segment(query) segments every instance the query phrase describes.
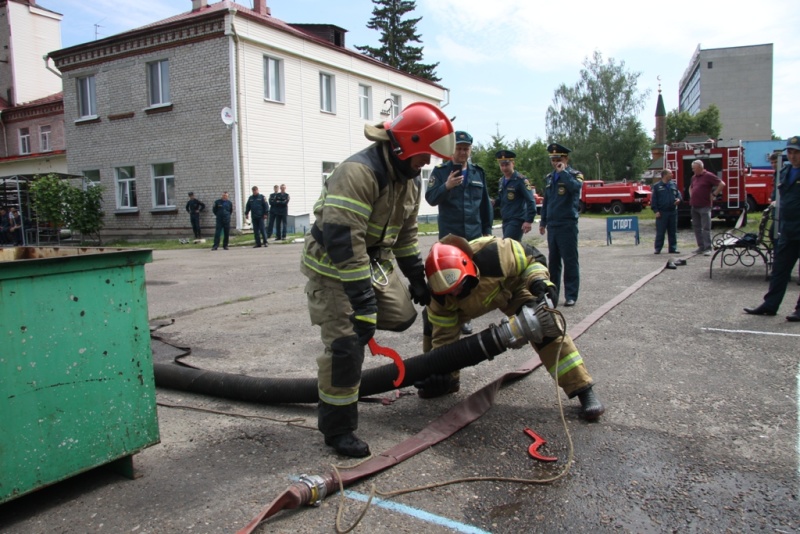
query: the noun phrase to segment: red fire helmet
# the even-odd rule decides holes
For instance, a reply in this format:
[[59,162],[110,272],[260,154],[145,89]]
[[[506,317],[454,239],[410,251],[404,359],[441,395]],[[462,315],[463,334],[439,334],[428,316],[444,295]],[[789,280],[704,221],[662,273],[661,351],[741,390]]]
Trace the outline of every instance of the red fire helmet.
[[398,158],[404,160],[419,154],[432,154],[445,159],[453,157],[455,146],[454,126],[440,108],[426,102],[415,102],[408,105],[394,120],[385,122],[384,127],[389,134],[393,147]]
[[425,269],[428,282],[432,292],[437,295],[456,294],[460,291],[467,277],[477,278],[477,271],[474,263],[468,254],[459,247],[437,242],[432,246],[425,263]]

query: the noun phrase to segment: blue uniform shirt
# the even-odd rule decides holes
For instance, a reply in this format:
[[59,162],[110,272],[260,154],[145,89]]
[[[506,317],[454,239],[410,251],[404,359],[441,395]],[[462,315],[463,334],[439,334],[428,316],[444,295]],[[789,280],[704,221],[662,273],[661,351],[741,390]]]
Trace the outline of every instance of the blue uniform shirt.
[[579,216],[579,205],[583,180],[583,176],[581,172],[568,166],[560,173],[552,172],[547,175],[541,214],[540,226],[557,225],[561,224],[576,223]]
[[504,222],[511,220],[522,220],[525,222],[532,223],[536,213],[536,207],[532,192],[532,186],[526,178],[515,171],[509,179],[506,179],[504,175],[500,177],[497,202],[499,203],[501,216]]
[[466,163],[466,175],[462,184],[448,191],[445,184],[454,167],[451,160],[436,167],[431,174],[425,194],[426,201],[433,206],[438,206],[439,238],[452,234],[471,240],[482,236],[492,234],[493,212],[488,191],[484,170],[479,166]]
[[666,184],[660,180],[651,188],[651,207],[654,212],[669,212],[677,210],[675,203],[676,199],[681,200],[681,195],[675,182],[671,181]]
[[[790,165],[786,165],[781,169],[778,181],[778,188],[780,197],[779,214],[779,224],[780,232],[782,237],[790,240],[796,240],[800,239],[800,176],[798,176],[800,169],[795,169]],[[791,181],[794,173],[795,180]]]
[[233,211],[233,203],[229,200],[218,199],[215,202],[212,209],[213,214],[217,216],[217,220],[224,222],[229,222]]

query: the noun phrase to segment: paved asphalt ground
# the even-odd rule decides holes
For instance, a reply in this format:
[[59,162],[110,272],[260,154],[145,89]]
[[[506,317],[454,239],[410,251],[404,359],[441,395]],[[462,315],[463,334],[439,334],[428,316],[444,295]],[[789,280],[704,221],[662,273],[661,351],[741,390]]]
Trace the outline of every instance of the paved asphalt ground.
[[[741,307],[758,304],[767,287],[761,267],[724,267],[709,280],[709,258],[687,253],[694,247],[691,231],[681,231],[680,246],[689,265],[661,272],[669,255],[652,255],[653,221],[643,222],[641,246],[634,246],[631,234],[620,234],[606,247],[604,220],[581,219],[581,291],[577,307],[561,309],[571,327],[649,274],[660,272],[589,328],[576,340],[608,411],[599,423],[589,424],[577,419],[577,403],[562,398],[575,460],[567,476],[550,485],[491,482],[466,483],[405,495],[372,505],[355,533],[550,532],[800,532],[798,453],[798,349],[800,325],[786,321],[800,290],[794,277],[778,317],[754,317],[743,314]],[[141,478],[130,480],[98,468],[0,506],[1,533],[226,533],[238,530],[302,473],[323,474],[345,461],[321,443],[314,405],[261,406],[159,388],[158,393],[161,443],[138,454],[134,461]],[[192,346],[191,362],[200,367],[255,376],[311,377],[320,348],[317,329],[309,325],[299,265],[300,243],[256,249],[157,251],[146,269],[150,318],[176,320],[159,332],[177,344]],[[354,520],[372,483],[383,492],[460,477],[497,476],[543,479],[562,472],[569,450],[552,381],[543,368],[502,389],[488,414],[447,440],[393,468],[349,488],[344,526]],[[417,432],[469,393],[528,360],[532,351],[524,347],[463,371],[461,393],[425,402],[414,395],[401,396],[392,404],[361,404],[361,435],[376,453],[388,449]],[[339,494],[319,506],[283,513],[259,527],[261,533],[333,533]],[[421,352],[420,320],[405,334],[379,333],[378,340],[409,357]],[[527,455],[529,426],[549,441],[543,452],[560,458],[556,464],[537,463]],[[500,319],[495,312],[473,322],[477,331]],[[367,365],[385,364],[388,360],[367,357]],[[433,237],[421,239],[426,253]]]

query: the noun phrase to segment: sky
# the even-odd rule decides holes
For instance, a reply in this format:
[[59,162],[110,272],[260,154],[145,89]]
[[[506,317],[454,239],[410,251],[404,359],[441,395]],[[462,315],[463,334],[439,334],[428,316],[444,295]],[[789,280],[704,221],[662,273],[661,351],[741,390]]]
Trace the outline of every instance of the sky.
[[[684,3],[652,3],[635,0],[577,0],[561,3],[546,3],[536,0],[416,0],[416,10],[407,16],[422,17],[418,25],[425,63],[440,62],[436,71],[442,85],[450,89],[450,101],[444,109],[458,129],[469,131],[478,143],[488,144],[497,133],[507,141],[546,139],[545,115],[556,89],[562,84],[573,85],[579,80],[583,62],[598,50],[606,61],[611,58],[631,73],[639,73],[638,92],[649,92],[639,118],[647,134],[653,134],[657,96],[660,86],[667,112],[678,107],[678,85],[697,46],[706,49],[774,43],[772,130],[783,139],[800,134],[797,109],[790,105],[800,86],[800,13],[795,0],[765,0],[746,2],[706,0]],[[65,15],[62,21],[62,45],[67,47],[103,38],[191,10],[192,0],[37,0],[39,5]],[[266,0],[272,16],[289,23],[335,24],[347,30],[346,45],[378,45],[379,32],[365,28],[374,6],[370,0]],[[240,5],[252,8],[252,0],[239,0]]]

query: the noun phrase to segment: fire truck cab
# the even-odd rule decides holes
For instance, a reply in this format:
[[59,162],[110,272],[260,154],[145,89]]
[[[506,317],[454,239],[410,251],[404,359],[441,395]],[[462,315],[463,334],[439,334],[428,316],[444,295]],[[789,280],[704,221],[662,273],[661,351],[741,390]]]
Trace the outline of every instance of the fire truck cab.
[[727,223],[733,225],[742,213],[746,211],[745,168],[744,148],[738,143],[708,141],[697,143],[680,142],[670,145],[664,155],[665,167],[673,172],[678,187],[683,197],[678,213],[679,223],[685,224],[691,220],[690,195],[690,185],[693,174],[692,161],[701,160],[706,170],[715,174],[725,182],[726,186],[712,206],[712,218],[724,219]]

